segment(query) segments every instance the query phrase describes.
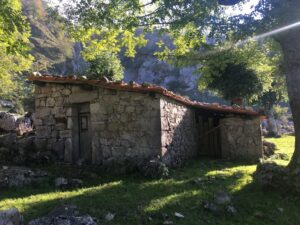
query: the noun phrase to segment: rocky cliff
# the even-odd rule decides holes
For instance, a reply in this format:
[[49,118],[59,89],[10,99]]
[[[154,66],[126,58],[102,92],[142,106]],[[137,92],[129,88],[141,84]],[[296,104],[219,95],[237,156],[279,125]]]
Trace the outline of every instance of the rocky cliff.
[[[33,70],[51,74],[67,75],[74,74],[79,74],[84,72],[87,66],[80,54],[82,47],[80,43],[73,43],[67,35],[63,28],[62,23],[48,15],[47,5],[41,0],[23,0],[24,13],[28,18],[30,22],[32,31],[31,44],[32,42],[32,53],[36,59],[34,63]],[[149,42],[147,46],[138,50],[135,59],[129,58],[121,57],[122,63],[125,68],[125,75],[124,80],[127,82],[133,80],[139,83],[148,82],[165,87],[174,92],[190,98],[194,100],[198,100],[211,102],[220,100],[206,93],[199,93],[197,86],[197,81],[200,76],[194,74],[195,67],[176,68],[155,58],[153,54],[157,48],[156,43],[161,38],[156,34],[147,34]]]

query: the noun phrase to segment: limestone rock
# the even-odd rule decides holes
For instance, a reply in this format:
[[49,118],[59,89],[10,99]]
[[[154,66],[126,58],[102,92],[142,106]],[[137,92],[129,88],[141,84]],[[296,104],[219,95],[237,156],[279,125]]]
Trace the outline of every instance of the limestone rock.
[[79,213],[76,206],[70,205],[63,205],[65,206],[60,206],[55,209],[47,216],[36,219],[33,220],[28,223],[28,225],[97,225],[97,224],[94,219],[90,216],[89,215],[79,216]]
[[83,180],[77,179],[68,179],[63,177],[59,177],[55,179],[55,187],[61,189],[75,188],[79,188],[82,187],[83,182],[81,181]]
[[174,213],[175,217],[182,219],[183,217],[184,219],[184,215],[180,213],[176,212]]
[[61,188],[59,189],[63,188],[66,188],[68,185],[68,180],[66,178],[62,177],[59,177],[55,179],[55,187],[57,188]]
[[116,214],[113,214],[109,212],[109,214],[108,212],[105,216],[105,220],[107,221],[110,221],[114,219],[115,215]]
[[5,112],[0,112],[0,130],[3,130],[7,132],[12,131],[14,131],[16,128],[16,122],[19,116],[19,115],[12,114]]
[[19,209],[13,208],[10,209],[2,211],[0,211],[0,225],[21,225],[23,220],[22,216],[21,215],[18,210]]
[[215,203],[221,205],[227,204],[231,203],[231,198],[228,193],[227,193],[223,191],[217,191],[219,192],[215,193],[214,197],[215,199]]

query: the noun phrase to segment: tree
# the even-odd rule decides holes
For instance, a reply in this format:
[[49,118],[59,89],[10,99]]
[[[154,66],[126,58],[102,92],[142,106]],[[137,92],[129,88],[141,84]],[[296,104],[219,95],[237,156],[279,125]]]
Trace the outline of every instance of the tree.
[[[112,28],[120,31],[129,30],[143,26],[146,27],[160,26],[161,30],[168,31],[172,35],[175,45],[175,51],[170,51],[167,47],[165,53],[173,53],[181,56],[194,51],[199,52],[204,41],[203,37],[210,31],[210,36],[218,37],[224,40],[224,34],[230,30],[237,40],[241,40],[245,38],[245,34],[253,34],[267,31],[260,28],[266,29],[269,31],[276,28],[284,27],[291,28],[286,31],[280,29],[281,33],[275,36],[276,41],[280,44],[283,54],[284,59],[283,64],[283,70],[286,76],[288,93],[295,126],[295,133],[296,139],[295,152],[289,166],[292,172],[299,172],[300,168],[300,57],[300,25],[299,27],[300,16],[299,12],[300,6],[300,0],[261,0],[251,15],[244,15],[231,18],[227,18],[224,13],[224,9],[223,5],[234,5],[244,0],[217,0],[211,1],[189,0],[185,1],[165,0],[153,0],[145,4],[137,0],[127,1],[123,0],[97,1],[92,1],[81,0],[70,15],[76,15],[73,21],[89,30],[92,27],[107,29]],[[275,34],[270,32],[268,35]]]
[[231,100],[232,103],[234,103],[235,99],[243,99],[250,100],[258,93],[262,92],[263,88],[254,70],[247,68],[246,64],[236,64],[230,63],[222,70],[216,70],[220,68],[215,68],[214,73],[210,74],[203,74],[200,79],[200,85],[201,89],[206,89],[214,91],[220,96],[227,100]]
[[[300,40],[299,42],[300,28],[299,24],[300,18],[299,10],[300,8],[300,0],[289,0],[285,1],[275,0],[261,0],[252,14],[252,15],[244,17],[244,23],[242,24],[239,22],[241,18],[235,19],[236,29],[242,28],[241,31],[254,32],[252,31],[261,32],[266,32],[259,29],[262,27],[268,27],[275,30],[275,32],[269,34],[273,35],[274,39],[280,44],[283,54],[283,70],[286,77],[287,87],[290,105],[293,117],[295,128],[295,136],[296,140],[295,145],[295,151],[289,166],[291,174],[299,175],[300,165],[300,87]],[[261,17],[259,20],[254,18],[259,15]],[[244,27],[248,25],[248,29]],[[276,27],[280,29],[276,31]]]
[[17,88],[19,83],[15,78],[20,72],[29,69],[32,61],[32,57],[28,53],[29,48],[28,45],[29,44],[30,28],[25,18],[22,14],[21,8],[21,4],[19,0],[2,0],[0,3],[0,84],[0,97],[12,100],[16,100],[12,95]]
[[89,67],[87,71],[87,75],[91,78],[96,79],[102,79],[106,78],[110,80],[117,81],[122,79],[123,77],[124,70],[121,64],[120,60],[116,55],[109,52],[101,52],[97,54],[99,55],[93,56],[90,58],[87,57],[85,58],[89,64]]
[[[248,42],[242,46],[229,48],[213,54],[209,54],[200,61],[202,66],[198,69],[201,74],[199,85],[200,89],[215,90],[217,94],[228,100],[232,100],[234,98],[243,98],[248,103],[252,103],[257,102],[260,97],[272,87],[272,83],[278,73],[277,69],[281,59],[280,56],[280,52],[274,51],[270,52],[270,48],[271,42],[264,43]],[[199,59],[197,57],[196,60],[187,60],[186,64],[199,63]]]

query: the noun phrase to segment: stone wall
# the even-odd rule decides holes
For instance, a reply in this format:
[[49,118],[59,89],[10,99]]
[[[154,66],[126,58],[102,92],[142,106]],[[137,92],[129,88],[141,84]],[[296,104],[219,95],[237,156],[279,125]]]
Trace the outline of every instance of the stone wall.
[[45,149],[53,151],[58,155],[60,160],[67,162],[74,162],[74,150],[79,147],[74,142],[74,127],[77,119],[74,115],[74,106],[78,103],[90,103],[90,130],[92,163],[97,164],[110,164],[123,161],[133,160],[137,163],[141,159],[153,157],[160,154],[159,150],[161,145],[160,134],[160,111],[159,99],[154,95],[113,90],[76,85],[58,84],[52,84],[48,83],[43,85],[36,85],[35,95],[36,97],[36,117],[35,121],[37,137],[36,141],[38,149]]
[[104,89],[99,89],[99,99],[91,104],[91,119],[93,126],[92,148],[93,150],[93,162],[98,163],[103,162],[109,165],[111,162],[134,161],[133,163],[139,163],[141,160],[153,157],[159,155],[160,145],[160,124],[159,99],[155,96],[151,96],[148,94],[120,91]]
[[260,121],[259,117],[251,118],[243,118],[236,116],[235,117],[225,118],[220,120],[221,126],[221,132],[222,158],[226,159],[239,160],[254,161],[258,161],[262,156],[262,139],[260,125]]
[[35,116],[34,123],[36,127],[36,146],[38,150],[45,151],[54,151],[60,160],[64,160],[65,148],[70,141],[71,137],[71,132],[70,127],[72,122],[70,119],[72,114],[71,107],[69,100],[69,96],[71,92],[71,86],[67,85],[58,85],[48,83],[50,84],[41,84],[35,86],[35,103],[36,111]]
[[175,101],[169,99],[163,96],[160,101],[161,115],[161,131],[162,153],[162,157],[164,162],[169,165],[174,166],[179,166],[185,160],[192,157],[197,155],[198,149],[198,135],[197,126],[195,120],[195,111],[192,109]]

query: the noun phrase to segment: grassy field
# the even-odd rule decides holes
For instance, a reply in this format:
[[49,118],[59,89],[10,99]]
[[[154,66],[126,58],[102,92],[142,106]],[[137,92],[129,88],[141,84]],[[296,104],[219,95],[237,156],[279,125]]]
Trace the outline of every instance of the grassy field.
[[[45,215],[55,207],[63,203],[73,204],[77,205],[82,213],[87,213],[97,218],[100,224],[126,224],[130,225],[149,224],[157,225],[162,224],[167,220],[174,224],[193,225],[209,224],[214,225],[220,224],[225,225],[254,225],[274,224],[283,225],[300,225],[300,196],[292,196],[288,193],[282,194],[262,190],[259,186],[252,181],[252,173],[256,170],[256,165],[246,165],[241,163],[207,160],[203,159],[188,162],[185,167],[171,172],[171,179],[153,181],[142,178],[138,175],[120,176],[102,175],[93,170],[78,170],[74,172],[74,168],[51,168],[53,177],[43,184],[22,188],[0,191],[0,209],[5,209],[15,206],[21,211],[27,220]],[[212,199],[214,193],[219,190],[228,191],[232,196],[234,206],[238,213],[234,216],[223,213],[216,215],[203,209],[203,201]],[[65,176],[77,173],[79,178],[83,178],[86,187],[78,189],[66,191],[55,190],[52,179],[57,176],[62,176],[62,170]],[[289,136],[279,139],[269,139],[277,144],[279,152],[283,152],[291,155],[293,150],[294,138]],[[199,185],[192,181],[200,177],[209,177],[212,182],[205,182]],[[115,219],[109,222],[105,221],[104,217],[108,212],[115,213]],[[185,216],[182,220],[174,216],[175,211]],[[279,164],[286,164],[289,162],[280,160]]]

